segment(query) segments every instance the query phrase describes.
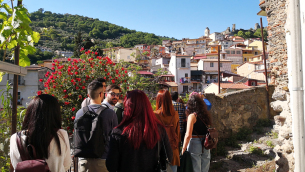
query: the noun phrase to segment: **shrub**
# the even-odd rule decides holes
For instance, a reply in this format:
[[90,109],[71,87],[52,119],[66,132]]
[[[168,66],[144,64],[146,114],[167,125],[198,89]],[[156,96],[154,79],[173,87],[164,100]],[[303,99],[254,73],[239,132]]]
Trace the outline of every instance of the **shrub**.
[[257,155],[264,155],[264,153],[261,148],[254,146],[250,146],[249,151],[249,153]]
[[[56,60],[52,63],[52,67],[53,73],[47,72],[45,76],[47,79],[44,80],[44,85],[46,88],[43,92],[57,97],[62,107],[62,112],[63,128],[67,130],[69,134],[72,134],[73,128],[73,123],[74,117],[77,111],[81,108],[81,104],[83,100],[87,97],[87,85],[93,80],[97,78],[104,78],[108,84],[116,84],[120,86],[122,90],[123,94],[129,89],[129,84],[127,83],[128,77],[128,72],[123,63],[115,63],[111,61],[108,57],[101,57],[96,55],[97,53],[89,51],[86,51],[84,55],[82,55],[82,59],[72,59],[68,58],[68,62],[66,63]],[[37,94],[43,94],[40,90]]]
[[252,132],[252,130],[248,128],[244,127],[242,128],[240,128],[238,132],[236,134],[236,139],[239,140],[243,140],[247,139],[247,140],[251,139],[250,136],[250,135]]
[[266,141],[267,146],[272,147],[270,148],[274,148],[274,146],[272,142],[273,141],[268,140],[270,141]]

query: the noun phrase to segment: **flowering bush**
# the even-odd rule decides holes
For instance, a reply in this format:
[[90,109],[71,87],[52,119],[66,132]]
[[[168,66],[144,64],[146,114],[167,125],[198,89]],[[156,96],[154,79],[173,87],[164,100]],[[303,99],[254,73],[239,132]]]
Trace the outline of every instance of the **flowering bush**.
[[92,80],[103,77],[106,81],[107,85],[112,84],[116,84],[120,86],[122,90],[123,96],[129,87],[127,82],[128,78],[128,73],[124,63],[115,63],[111,61],[108,57],[103,57],[97,56],[97,53],[89,51],[85,51],[82,47],[81,52],[85,54],[83,54],[80,59],[72,59],[68,58],[68,62],[63,62],[56,60],[52,64],[52,72],[47,72],[45,75],[46,79],[40,82],[44,82],[45,90],[36,92],[38,95],[43,93],[50,94],[57,97],[62,107],[62,114],[63,126],[71,135],[73,128],[73,121],[74,121],[76,112],[81,108],[81,104],[83,100],[87,97],[87,86]]

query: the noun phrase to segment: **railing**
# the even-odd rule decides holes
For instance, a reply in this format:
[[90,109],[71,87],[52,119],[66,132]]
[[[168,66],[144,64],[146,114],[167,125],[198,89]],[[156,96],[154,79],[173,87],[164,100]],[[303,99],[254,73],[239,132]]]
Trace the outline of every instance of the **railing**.
[[191,78],[191,81],[202,82],[202,79],[198,78]]
[[179,83],[183,83],[181,84],[186,83],[190,83],[190,79],[186,77],[182,78],[181,77]]

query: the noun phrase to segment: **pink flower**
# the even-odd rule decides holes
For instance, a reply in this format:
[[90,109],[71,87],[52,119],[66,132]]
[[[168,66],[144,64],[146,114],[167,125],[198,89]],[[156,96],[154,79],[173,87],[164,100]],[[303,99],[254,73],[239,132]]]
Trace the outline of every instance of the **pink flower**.
[[40,82],[43,82],[43,79],[39,79]]
[[41,95],[42,93],[42,91],[37,91],[37,95]]
[[75,109],[74,106],[71,110],[72,112],[76,110]]

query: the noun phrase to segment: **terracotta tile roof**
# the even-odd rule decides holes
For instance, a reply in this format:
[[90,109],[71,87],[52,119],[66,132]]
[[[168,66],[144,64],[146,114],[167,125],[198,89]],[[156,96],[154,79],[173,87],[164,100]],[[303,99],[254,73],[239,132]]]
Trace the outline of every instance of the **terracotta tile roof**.
[[192,57],[189,55],[175,55],[178,57]]
[[172,87],[178,87],[178,84],[174,82],[164,82],[164,86],[165,85]]
[[38,65],[32,65],[25,67],[27,70],[40,70],[42,67]]
[[206,59],[208,57],[204,56],[195,56],[194,59]]
[[265,3],[265,1],[263,1],[259,3],[259,6]]
[[[223,89],[244,89],[251,88],[251,87],[246,85],[242,83],[236,83],[238,84],[234,83],[220,83],[220,87]],[[212,83],[214,84],[218,86],[218,84],[216,83]]]
[[[60,58],[56,59],[53,59],[53,62],[55,60],[65,62],[63,61],[68,61],[68,58]],[[48,59],[46,60],[42,60],[45,62],[52,62],[52,59]],[[71,58],[70,57],[71,61],[75,59],[80,59],[78,58]]]
[[162,76],[169,77],[174,77],[174,75],[161,75],[162,78]]
[[[202,61],[207,62],[218,62],[218,59],[201,59]],[[232,60],[230,60],[220,59],[220,62],[232,62]]]
[[145,71],[139,71],[138,74],[147,75],[153,75],[153,73]]

